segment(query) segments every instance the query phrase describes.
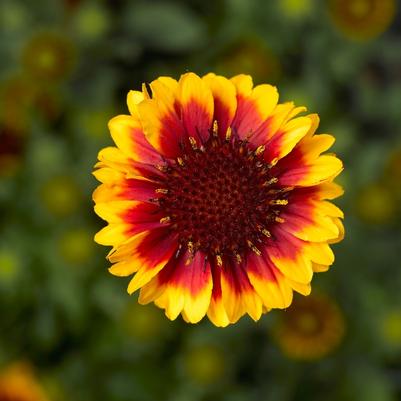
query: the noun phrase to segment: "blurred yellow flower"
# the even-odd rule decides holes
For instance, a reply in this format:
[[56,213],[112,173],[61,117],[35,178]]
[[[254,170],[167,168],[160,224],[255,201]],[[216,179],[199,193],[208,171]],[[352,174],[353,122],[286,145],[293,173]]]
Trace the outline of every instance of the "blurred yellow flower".
[[313,0],[282,0],[278,3],[283,14],[291,18],[300,18],[308,15],[313,9]]
[[93,234],[91,230],[81,227],[83,228],[77,228],[71,229],[67,231],[62,234],[58,241],[58,246],[59,252],[62,257],[66,262],[74,264],[84,264],[90,261],[93,254],[94,249],[93,238]]
[[381,182],[377,182],[368,185],[360,190],[356,197],[355,211],[360,219],[370,224],[387,224],[393,222],[399,211],[399,203],[390,187]]
[[27,363],[19,362],[8,366],[4,370],[0,371],[0,400],[9,401],[46,401],[48,400],[41,386],[35,377],[31,367]]
[[78,185],[72,176],[59,175],[54,177],[53,177],[46,182],[41,189],[40,194],[44,207],[52,214],[58,216],[64,216],[72,213],[77,210],[81,200],[81,192]]
[[17,276],[20,269],[20,260],[17,254],[13,250],[2,247],[0,250],[0,283],[5,282],[9,282],[13,280]]
[[394,346],[401,347],[401,310],[393,310],[385,315],[382,321],[382,334],[385,341],[390,345]]
[[270,49],[266,47],[265,43],[256,37],[248,37],[234,43],[226,49],[220,57],[217,63],[216,69],[224,75],[230,76],[242,73],[247,73],[254,77],[255,81],[260,82],[267,81],[274,82],[279,78],[280,72],[280,64],[278,58],[274,55]]
[[226,372],[226,363],[223,351],[219,348],[210,344],[203,344],[195,346],[188,350],[184,356],[184,370],[188,377],[199,384],[206,385],[221,381]]
[[345,323],[342,312],[334,301],[325,295],[320,294],[295,299],[292,306],[284,313],[281,314],[277,325],[274,329],[274,337],[284,354],[291,358],[305,360],[315,360],[325,357],[337,347],[343,338],[345,330]]
[[333,22],[340,31],[347,36],[353,39],[362,40],[367,40],[376,37],[388,29],[394,18],[396,13],[396,4],[395,0],[329,0],[329,12]]
[[90,41],[98,39],[106,33],[109,29],[111,20],[105,8],[101,6],[101,2],[89,2],[79,8],[74,16],[73,29],[82,41]]
[[23,66],[27,74],[31,76],[35,79],[40,79],[46,81],[55,81],[60,80],[68,76],[72,69],[74,63],[75,51],[73,44],[68,37],[54,32],[41,32],[32,37],[23,50],[22,61]]

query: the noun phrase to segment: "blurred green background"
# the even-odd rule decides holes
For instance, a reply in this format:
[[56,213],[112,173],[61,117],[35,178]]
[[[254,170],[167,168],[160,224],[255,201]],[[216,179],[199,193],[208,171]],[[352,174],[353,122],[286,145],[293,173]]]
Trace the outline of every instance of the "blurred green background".
[[[401,134],[401,6],[396,0],[219,0],[215,1],[41,0],[0,0],[0,400],[150,401],[335,400],[393,401],[401,399]],[[294,307],[265,315],[257,324],[246,318],[225,329],[217,329],[206,320],[195,326],[169,321],[155,306],[139,306],[126,292],[127,282],[107,273],[106,249],[93,243],[93,234],[104,224],[94,215],[91,194],[97,184],[91,173],[99,149],[111,144],[106,122],[115,114],[126,113],[125,93],[163,74],[177,77],[188,70],[201,74],[212,71],[229,76],[239,73],[251,73],[256,83],[269,82],[278,86],[282,101],[292,100],[321,115],[320,132],[331,132],[338,138],[333,150],[344,160],[345,170],[339,179],[347,194],[338,202],[345,211],[346,239],[335,247],[336,261],[330,272],[316,276],[307,302],[297,295]],[[4,396],[11,388],[10,370],[16,363],[29,367],[29,373],[16,374],[26,387],[38,387],[28,398]]]

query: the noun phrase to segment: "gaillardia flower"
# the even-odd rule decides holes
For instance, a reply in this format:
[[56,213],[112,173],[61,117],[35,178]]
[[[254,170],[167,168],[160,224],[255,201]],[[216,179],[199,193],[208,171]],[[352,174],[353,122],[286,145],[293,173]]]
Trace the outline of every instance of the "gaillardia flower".
[[337,28],[345,35],[352,39],[361,40],[366,40],[375,38],[387,30],[393,21],[396,15],[396,0],[328,0],[329,12],[332,19]]
[[326,295],[319,294],[304,298],[297,298],[288,310],[284,313],[280,315],[274,334],[277,342],[284,354],[293,359],[306,360],[315,360],[325,357],[337,347],[343,339],[345,331],[345,323],[342,311],[334,301]]
[[175,319],[180,313],[187,322],[198,323],[206,314],[216,326],[226,326],[247,313],[255,320],[271,308],[287,308],[291,303],[293,290],[306,295],[310,293],[310,283],[314,272],[327,270],[335,259],[329,245],[343,237],[342,212],[327,200],[339,196],[343,190],[331,181],[342,171],[342,162],[333,155],[320,155],[335,141],[331,135],[314,135],[319,120],[316,114],[295,117],[306,109],[290,103],[278,104],[277,88],[264,84],[253,87],[251,76],[239,75],[229,79],[211,73],[201,78],[192,73],[186,73],[177,81],[168,77],[161,77],[150,83],[151,95],[144,84],[142,91],[130,91],[127,99],[130,115],[119,115],[108,123],[116,146],[101,150],[94,175],[102,183],[93,194],[96,214],[110,223],[94,237],[99,244],[114,246],[107,258],[114,264],[109,271],[116,276],[134,276],[127,287],[130,294],[140,289],[139,303],[144,304],[151,302],[164,309],[168,318]]

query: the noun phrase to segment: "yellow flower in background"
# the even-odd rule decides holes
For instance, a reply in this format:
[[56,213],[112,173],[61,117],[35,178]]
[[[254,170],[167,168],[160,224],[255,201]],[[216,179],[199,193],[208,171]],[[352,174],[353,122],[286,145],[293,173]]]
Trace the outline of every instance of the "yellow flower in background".
[[82,199],[82,193],[77,183],[72,176],[64,175],[58,175],[51,178],[44,183],[40,191],[40,198],[45,209],[52,214],[58,216],[66,216],[76,211]]
[[386,343],[394,347],[401,348],[401,310],[392,310],[383,317],[381,321],[381,332],[382,336]]
[[278,4],[283,14],[291,18],[300,18],[305,17],[313,11],[314,6],[314,0],[281,0]]
[[51,122],[55,121],[61,115],[61,101],[60,96],[57,90],[54,86],[46,84],[41,80],[37,81],[28,75],[17,75],[8,78],[1,83],[0,90],[0,124],[13,130],[28,133],[32,126],[33,118],[38,117]]
[[30,365],[20,362],[8,366],[0,371],[0,400],[9,401],[47,401],[48,399],[39,383],[35,377]]
[[108,12],[106,7],[104,7],[102,2],[86,2],[75,10],[72,22],[72,29],[75,35],[83,42],[93,42],[100,39],[103,36],[110,30],[112,19]]
[[211,344],[201,344],[191,347],[185,352],[183,362],[183,367],[185,375],[195,382],[202,385],[209,385],[215,383],[221,383],[222,380],[227,373],[227,365],[223,351],[218,347]]
[[331,18],[338,29],[347,36],[353,39],[366,40],[374,38],[386,31],[394,19],[396,12],[396,4],[395,0],[329,0],[329,10]]
[[58,248],[60,255],[66,263],[77,264],[85,264],[91,261],[94,249],[94,244],[92,240],[93,235],[91,230],[85,227],[81,227],[68,230],[63,233],[58,240]]
[[397,215],[399,215],[400,209],[399,201],[391,187],[387,186],[384,182],[378,182],[376,183],[372,183],[362,188],[356,196],[355,201],[355,212],[360,219],[370,224],[389,224],[394,222]]
[[21,264],[20,255],[16,251],[6,247],[2,246],[0,249],[0,285],[3,283],[9,283],[14,281],[19,274],[21,270]]
[[290,102],[279,104],[277,88],[265,84],[254,87],[251,76],[240,75],[230,79],[210,74],[201,78],[192,73],[186,73],[177,81],[168,77],[160,77],[150,84],[152,97],[144,85],[142,91],[130,91],[128,95],[129,115],[119,115],[109,122],[111,135],[117,146],[100,150],[94,175],[102,183],[93,194],[96,213],[109,223],[94,238],[99,244],[114,246],[107,257],[113,265],[109,271],[116,276],[134,276],[127,287],[130,294],[140,289],[139,303],[144,304],[151,302],[164,309],[167,317],[174,320],[180,313],[187,322],[197,323],[206,315],[216,326],[225,326],[248,314],[255,320],[272,308],[288,308],[292,301],[293,290],[308,296],[313,273],[327,270],[335,259],[329,244],[343,239],[342,211],[328,201],[342,194],[342,189],[332,181],[342,170],[342,162],[332,154],[322,155],[335,141],[329,134],[314,135],[320,120],[316,114],[298,116],[306,110]]
[[338,346],[343,338],[345,330],[345,323],[343,315],[336,303],[332,299],[322,294],[309,296],[305,298],[296,298],[290,308],[279,316],[279,320],[274,332],[275,339],[284,354],[291,358],[305,360],[313,360],[322,358],[326,356]]
[[244,38],[228,47],[220,57],[215,68],[225,75],[235,75],[241,73],[245,73],[250,75],[257,81],[263,82],[264,81],[274,82],[279,78],[280,72],[280,64],[278,58],[268,49],[263,41],[254,37],[247,38]]
[[41,32],[32,37],[23,50],[22,59],[22,63],[26,73],[34,79],[39,79],[45,81],[57,81],[66,78],[71,72],[75,59],[75,50],[73,44],[68,37],[55,32]]

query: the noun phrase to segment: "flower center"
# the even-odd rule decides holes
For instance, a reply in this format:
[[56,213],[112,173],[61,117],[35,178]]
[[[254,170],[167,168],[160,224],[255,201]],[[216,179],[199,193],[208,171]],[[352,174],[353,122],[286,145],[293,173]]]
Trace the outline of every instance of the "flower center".
[[263,157],[264,147],[260,147],[255,150],[251,149],[248,142],[235,139],[224,140],[216,136],[211,136],[207,142],[199,149],[193,140],[192,147],[187,147],[182,158],[178,158],[176,163],[171,163],[166,170],[166,188],[159,191],[163,194],[159,199],[159,203],[172,227],[178,231],[181,244],[186,245],[191,252],[201,250],[208,255],[217,257],[217,263],[221,262],[221,256],[234,256],[239,262],[250,249],[260,255],[258,246],[271,236],[269,229],[273,223],[283,221],[279,216],[280,210],[287,203],[288,189],[278,189],[277,180],[272,174],[272,165],[265,162]]

